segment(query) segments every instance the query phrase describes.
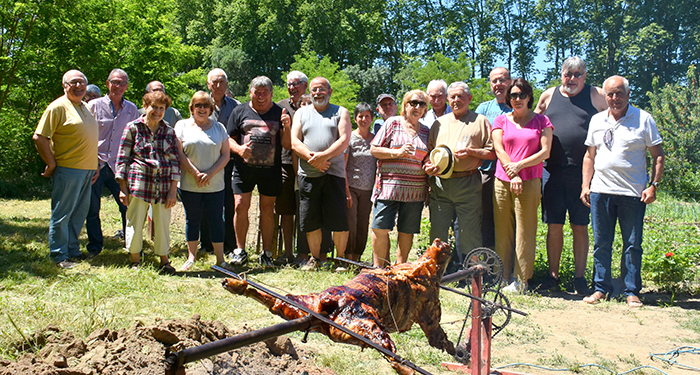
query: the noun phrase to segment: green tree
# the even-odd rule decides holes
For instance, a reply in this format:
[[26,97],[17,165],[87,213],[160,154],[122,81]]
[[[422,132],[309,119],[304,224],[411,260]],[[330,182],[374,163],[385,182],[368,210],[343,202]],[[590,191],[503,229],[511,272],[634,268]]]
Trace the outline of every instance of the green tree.
[[663,146],[666,157],[664,175],[662,181],[663,188],[683,197],[697,198],[700,191],[700,151],[697,146],[700,142],[700,89],[700,74],[695,65],[690,65],[687,70],[684,84],[661,84],[661,79],[657,77],[653,83],[653,90],[647,93],[650,103],[651,114],[655,120],[663,141]]
[[622,54],[622,72],[629,78],[635,97],[640,98],[639,105],[646,105],[646,98],[643,94],[652,89],[653,77],[659,77],[661,83],[674,83],[684,79],[686,68],[689,64],[696,63],[700,58],[700,50],[697,27],[697,23],[700,19],[700,12],[695,1],[684,1],[670,2],[657,0],[647,1],[635,0],[630,2],[630,8],[627,12],[625,28],[625,34],[622,39],[625,48]]
[[517,0],[503,4],[503,11],[500,16],[502,23],[501,31],[502,39],[507,51],[504,56],[507,62],[507,68],[510,70],[513,77],[521,77],[529,80],[535,72],[534,63],[534,59],[538,52],[537,41],[533,34],[536,26],[535,21],[535,5],[533,1],[529,0]]
[[[195,55],[190,47],[182,45],[170,25],[174,22],[175,0],[164,0],[156,4],[141,0],[116,0],[108,2],[96,0],[75,0],[33,1],[29,0],[22,2],[3,2],[0,28],[3,38],[2,45],[4,57],[0,62],[0,73],[2,80],[0,87],[4,100],[0,122],[3,142],[0,148],[0,176],[6,181],[27,180],[26,185],[32,185],[42,165],[34,148],[31,136],[42,113],[49,102],[62,95],[61,78],[64,72],[70,69],[80,69],[91,82],[99,85],[105,90],[104,83],[110,70],[116,67],[126,70],[130,76],[130,87],[125,96],[139,104],[146,82],[156,79],[163,81],[171,95],[178,96],[180,91],[188,89],[180,84],[175,74]],[[13,32],[11,42],[7,39]]]
[[439,53],[435,54],[426,60],[414,59],[406,64],[405,67],[393,78],[401,85],[396,97],[400,100],[404,93],[414,89],[419,89],[426,90],[428,84],[431,80],[438,79],[444,79],[448,85],[453,82],[460,81],[468,82],[473,98],[469,108],[475,109],[478,104],[489,99],[487,99],[490,88],[486,79],[482,78],[470,80],[471,74],[470,61],[463,52],[454,60]]
[[300,4],[297,17],[300,21],[299,30],[303,36],[302,51],[313,51],[321,56],[327,56],[342,69],[350,65],[359,65],[367,69],[379,55],[383,38],[380,26],[383,20],[382,13],[384,1],[361,0],[349,1],[317,0],[314,1],[304,1]]
[[383,93],[393,93],[397,90],[389,68],[385,66],[376,66],[366,69],[361,68],[359,65],[350,65],[345,70],[346,75],[360,87],[357,99],[358,102],[366,102],[374,106],[377,97]]
[[584,13],[589,14],[589,19],[582,34],[582,39],[585,44],[587,69],[587,81],[592,84],[602,85],[603,81],[609,76],[620,73],[621,55],[623,47],[622,38],[625,32],[625,20],[629,6],[621,0],[584,0]]
[[[343,106],[351,112],[357,101],[357,94],[359,90],[359,85],[352,81],[344,71],[339,69],[339,64],[331,61],[330,57],[326,56],[320,58],[312,52],[308,52],[303,54],[295,55],[295,60],[290,67],[290,71],[294,70],[298,70],[307,75],[310,81],[314,78],[320,76],[324,77],[329,80],[332,90],[331,103]],[[277,101],[288,97],[288,93],[285,87],[281,86],[274,89],[274,100]],[[288,72],[283,72],[285,77]]]
[[490,71],[494,66],[498,53],[498,49],[501,45],[498,30],[501,25],[497,17],[503,10],[503,4],[501,0],[457,0],[452,4],[450,15],[454,17],[450,20],[454,23],[448,27],[449,48],[452,54],[446,54],[455,59],[465,48],[473,64],[471,72],[474,79],[477,67],[482,78],[487,77]]
[[235,2],[219,2],[216,9],[219,16],[216,20],[215,32],[217,36],[210,46],[216,48],[242,51],[250,68],[243,71],[227,71],[230,80],[248,82],[256,76],[263,75],[267,76],[275,82],[281,83],[281,76],[283,71],[287,70],[294,59],[294,55],[301,51],[302,36],[298,21],[298,9],[301,0],[244,0]]
[[536,26],[535,39],[545,42],[545,50],[549,59],[553,62],[554,66],[546,71],[545,81],[548,81],[559,75],[559,70],[564,60],[568,57],[574,55],[581,55],[582,51],[582,45],[580,33],[583,30],[582,23],[586,22],[580,10],[582,0],[538,0],[535,12],[536,18]]

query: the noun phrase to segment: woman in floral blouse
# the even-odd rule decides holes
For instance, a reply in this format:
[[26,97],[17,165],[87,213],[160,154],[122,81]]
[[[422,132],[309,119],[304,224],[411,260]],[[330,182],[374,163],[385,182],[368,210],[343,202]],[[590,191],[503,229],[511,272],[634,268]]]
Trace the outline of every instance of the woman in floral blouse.
[[180,180],[180,169],[176,134],[162,119],[166,108],[171,104],[171,98],[162,92],[154,91],[143,96],[144,115],[126,126],[122,137],[117,161],[115,178],[120,184],[120,200],[127,208],[127,219],[125,236],[126,246],[131,255],[131,265],[133,269],[140,266],[140,253],[142,249],[143,225],[150,205],[152,207],[154,234],[154,253],[160,256],[160,267],[162,272],[172,274],[176,272],[169,262],[169,228],[171,209],[176,203],[178,181]]
[[396,225],[398,233],[397,263],[406,263],[413,241],[414,233],[420,233],[421,212],[428,195],[428,177],[422,167],[423,161],[428,154],[428,142],[429,128],[418,121],[427,113],[428,95],[420,90],[411,90],[403,96],[401,115],[388,118],[372,140],[370,153],[378,159],[377,172],[373,193],[374,211],[372,227],[372,242],[374,254],[374,266],[383,268],[390,263],[390,248],[389,233]]

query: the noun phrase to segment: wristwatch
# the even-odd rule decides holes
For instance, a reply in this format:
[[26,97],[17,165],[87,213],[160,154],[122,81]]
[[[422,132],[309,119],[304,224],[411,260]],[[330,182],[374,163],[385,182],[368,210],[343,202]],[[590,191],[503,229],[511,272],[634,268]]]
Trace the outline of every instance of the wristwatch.
[[659,182],[655,181],[654,181],[650,183],[650,186],[652,186],[656,188],[657,190],[659,187]]

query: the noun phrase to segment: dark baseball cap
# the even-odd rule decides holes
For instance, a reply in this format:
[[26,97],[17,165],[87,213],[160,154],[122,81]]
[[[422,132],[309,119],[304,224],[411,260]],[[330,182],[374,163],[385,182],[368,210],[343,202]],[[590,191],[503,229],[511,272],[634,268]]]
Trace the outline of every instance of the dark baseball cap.
[[383,93],[379,95],[376,100],[376,104],[379,105],[382,100],[386,98],[389,98],[395,102],[397,101],[395,99],[391,94]]

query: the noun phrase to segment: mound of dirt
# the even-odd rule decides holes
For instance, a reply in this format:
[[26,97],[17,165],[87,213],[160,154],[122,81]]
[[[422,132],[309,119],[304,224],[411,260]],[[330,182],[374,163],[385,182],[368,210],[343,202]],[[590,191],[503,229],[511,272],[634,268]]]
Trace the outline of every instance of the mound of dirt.
[[[96,330],[84,340],[75,337],[72,333],[50,326],[35,334],[21,349],[27,352],[16,362],[0,360],[0,375],[20,374],[53,375],[81,375],[104,374],[124,375],[128,374],[161,375],[166,371],[166,351],[175,352],[232,336],[250,330],[244,327],[237,331],[230,330],[220,321],[202,321],[197,313],[189,320],[158,321],[154,324],[146,326],[138,322],[128,329],[113,331],[106,329]],[[332,375],[333,371],[319,367],[302,351],[295,348],[289,338],[282,336],[187,365],[186,375],[234,374],[238,375],[287,374]]]

